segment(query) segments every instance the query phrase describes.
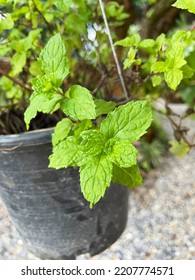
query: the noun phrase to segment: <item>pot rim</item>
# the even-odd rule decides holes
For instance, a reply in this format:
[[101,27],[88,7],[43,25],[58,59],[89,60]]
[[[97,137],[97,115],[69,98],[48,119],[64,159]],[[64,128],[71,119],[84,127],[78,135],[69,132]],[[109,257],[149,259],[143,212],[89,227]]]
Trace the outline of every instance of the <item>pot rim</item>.
[[51,143],[51,136],[53,132],[54,128],[53,127],[51,128],[39,129],[25,132],[16,134],[4,135],[0,135],[0,147],[5,149],[5,151],[7,146],[9,150],[10,149],[12,149],[10,147],[16,148],[20,146],[27,146],[36,145],[40,144]]

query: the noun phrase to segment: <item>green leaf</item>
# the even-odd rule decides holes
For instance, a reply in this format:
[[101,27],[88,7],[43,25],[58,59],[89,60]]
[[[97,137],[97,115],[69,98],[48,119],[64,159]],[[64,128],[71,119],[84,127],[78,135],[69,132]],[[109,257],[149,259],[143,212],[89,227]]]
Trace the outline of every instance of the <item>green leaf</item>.
[[40,55],[40,58],[42,66],[42,70],[50,79],[53,84],[57,87],[59,87],[63,81],[66,76],[68,75],[69,71],[69,67],[67,58],[66,51],[63,41],[60,35],[61,34],[57,34],[51,38],[46,45],[42,51]]
[[171,89],[176,90],[177,87],[180,83],[183,77],[183,74],[181,70],[176,68],[173,69],[168,71],[164,73],[165,80],[167,84]]
[[11,60],[13,74],[14,76],[21,72],[26,63],[26,52],[23,52],[19,53],[15,53]]
[[82,120],[82,121],[76,124],[73,129],[75,137],[76,137],[80,136],[81,132],[86,131],[84,130],[88,130],[88,129],[93,127],[92,121],[90,120]]
[[18,40],[14,40],[9,43],[9,46],[18,53],[26,52],[27,50],[31,48],[31,42],[26,38],[24,39]]
[[59,122],[57,124],[54,130],[54,133],[52,135],[52,145],[55,146],[60,142],[64,140],[68,135],[71,129],[72,123],[71,119],[65,118],[63,119]]
[[[87,29],[86,28],[86,19],[84,18],[85,14],[68,13],[65,21],[64,26],[68,29],[75,32],[77,34],[86,34]],[[87,14],[86,15],[87,17]]]
[[33,63],[32,61],[29,69],[30,73],[30,74],[34,76],[41,75],[42,73],[41,69],[41,65],[39,61],[33,61]]
[[124,71],[125,70],[130,68],[132,66],[135,61],[135,59],[129,60],[131,59],[127,58],[124,60],[123,67]]
[[120,7],[119,3],[118,3],[114,1],[110,1],[110,3],[107,3],[107,4],[105,8],[106,13],[107,17],[116,17],[117,11],[118,11]]
[[170,148],[171,154],[172,152],[175,156],[182,157],[186,156],[186,155],[189,151],[190,149],[187,143],[183,141],[179,142],[174,140],[172,141],[170,141],[170,143],[172,147]]
[[137,49],[132,47],[131,46],[128,52],[127,57],[131,60],[135,59],[135,57],[137,53]]
[[107,114],[111,111],[116,107],[116,103],[111,101],[108,102],[102,99],[96,99],[94,100],[95,104],[96,108],[95,107],[96,113],[96,117],[101,115],[103,114]]
[[194,69],[195,72],[195,51],[191,51],[193,52],[190,52],[189,56],[187,57],[186,58],[188,65],[193,69]]
[[155,73],[161,73],[166,71],[167,67],[164,61],[158,61],[154,63],[151,67],[151,71]]
[[96,115],[95,108],[95,104],[93,100],[92,96],[89,91],[85,88],[78,85],[74,85],[76,86],[73,86],[67,91],[65,95],[67,98],[63,100],[61,104],[61,108],[64,112],[67,115],[74,119],[78,120],[91,119],[95,119]]
[[152,39],[144,39],[146,40],[142,40],[139,44],[139,48],[143,50],[145,50],[152,49],[155,45],[156,44],[154,40]]
[[179,30],[174,33],[173,34],[171,37],[171,44],[174,43],[182,42],[183,40],[183,42],[189,40],[191,38],[192,34],[192,32],[190,31],[183,30]]
[[78,139],[82,150],[83,150],[86,156],[90,156],[95,157],[102,153],[102,151],[106,141],[104,135],[98,130],[87,130],[89,131],[84,131],[80,134],[80,138]]
[[142,184],[142,177],[140,174],[140,173],[139,169],[137,165],[132,166],[128,168],[122,168],[115,165],[113,165],[113,171],[112,182],[116,183],[129,187],[134,187],[138,186]]
[[61,12],[68,13],[70,8],[71,2],[73,1],[69,0],[54,0],[54,4]]
[[12,81],[6,77],[4,76],[2,76],[0,80],[0,84],[2,88],[4,91],[8,91],[12,89],[13,87],[13,81]]
[[30,104],[28,108],[26,110],[24,114],[24,118],[26,125],[27,129],[29,129],[29,125],[31,120],[37,115],[37,112],[50,113],[51,113],[58,109],[60,100],[62,99],[62,96],[59,95],[54,92],[36,92],[36,91],[31,95],[30,100]]
[[84,154],[81,150],[79,145],[74,136],[69,136],[65,140],[61,142],[55,147],[54,147],[52,155],[50,155],[49,160],[50,160],[49,167],[52,168],[58,169],[62,168],[66,168],[70,166],[78,166],[85,163],[85,158]]
[[40,34],[42,30],[41,28],[36,28],[38,29],[29,32],[28,36],[20,40],[12,40],[9,44],[9,46],[17,52],[19,53],[24,52],[25,52],[30,49],[33,48],[34,44],[38,44],[38,39]]
[[151,80],[152,82],[153,87],[155,87],[161,84],[162,80],[160,76],[156,75],[154,75]]
[[29,33],[28,37],[27,38],[29,37],[28,41],[29,39],[31,42],[31,48],[34,44],[36,45],[38,44],[40,36],[43,30],[41,29],[43,28],[36,28],[35,30],[31,30]]
[[33,84],[33,89],[41,94],[42,93],[53,91],[54,91],[54,89],[53,85],[52,85],[49,77],[45,75],[43,76],[38,76],[32,79],[31,80],[32,86]]
[[195,72],[195,70],[188,65],[186,63],[181,69],[183,73],[183,77],[184,79],[188,79],[192,78]]
[[166,52],[166,56],[167,58],[165,63],[166,63],[167,68],[171,69],[176,68],[180,68],[184,65],[186,64],[186,60],[184,58],[184,51],[182,43],[178,42],[174,42],[170,50]]
[[132,34],[131,36],[127,37],[126,38],[116,42],[115,45],[116,46],[120,46],[127,47],[136,46],[136,47],[138,46],[140,41],[141,41],[140,35],[138,34]]
[[137,49],[133,48],[130,48],[128,52],[127,57],[124,62],[124,69],[126,69],[130,68],[135,61],[135,57],[137,53]]
[[95,159],[80,167],[80,178],[81,190],[86,200],[90,202],[90,207],[91,207],[100,200],[100,198],[104,196],[106,189],[110,184],[112,175],[112,164],[107,158],[102,156],[102,157],[95,158]]
[[129,17],[129,14],[124,12],[124,6],[119,4],[119,3],[115,1],[111,1],[107,3],[105,7],[105,11],[108,18],[112,17],[116,19],[116,21],[120,21],[125,19]]
[[134,63],[136,64],[134,65],[141,65],[142,61],[141,59],[136,59]]
[[176,7],[177,8],[183,9],[187,9],[188,11],[194,13],[195,15],[195,5],[194,0],[177,0],[172,6]]
[[5,30],[12,29],[14,26],[14,21],[12,19],[11,14],[7,13],[5,14],[1,13],[3,14],[0,14],[0,32],[4,31]]
[[165,34],[164,33],[160,34],[156,39],[157,49],[159,52],[162,48],[162,47],[166,42]]
[[110,160],[118,166],[121,167],[129,167],[137,164],[137,155],[138,153],[135,147],[127,140],[120,140],[118,141],[113,138],[114,139],[109,140],[107,144],[106,143],[106,147],[104,150],[107,154],[108,155],[108,159]]
[[38,110],[39,107],[42,102],[44,103],[45,99],[45,96],[43,95],[37,94],[35,91],[31,96],[30,103],[29,107],[26,110],[24,114],[24,120],[26,124],[27,129],[29,129],[29,125],[31,120],[36,117]]
[[128,103],[120,106],[113,111],[109,113],[106,119],[101,123],[100,130],[106,137],[107,139],[116,138],[123,140],[128,140],[131,142],[137,141],[146,131],[146,129],[150,126],[152,118],[152,114],[149,102],[147,101],[138,101],[134,102],[132,101]]

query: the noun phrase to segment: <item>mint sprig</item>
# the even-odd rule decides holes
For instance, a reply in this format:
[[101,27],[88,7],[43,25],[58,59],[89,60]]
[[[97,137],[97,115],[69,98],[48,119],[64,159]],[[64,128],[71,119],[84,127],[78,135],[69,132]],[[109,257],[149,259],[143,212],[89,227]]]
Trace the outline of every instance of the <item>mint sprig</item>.
[[[79,85],[73,85],[64,93],[61,88],[61,84],[69,72],[69,66],[65,48],[61,36],[58,34],[51,38],[41,53],[39,59],[43,74],[36,77],[32,81],[34,92],[30,99],[30,104],[25,113],[25,120],[28,129],[31,119],[35,117],[38,112],[51,113],[60,108],[67,115],[56,126],[52,136],[53,152],[49,158],[50,162],[49,167],[57,169],[73,166],[80,168],[80,178],[81,190],[86,200],[90,202],[90,207],[97,203],[104,194],[112,181],[124,185],[133,187],[139,185],[142,181],[137,162],[137,151],[132,142],[137,141],[144,134],[151,123],[152,115],[150,105],[148,101],[133,101],[115,108],[116,104],[99,99],[94,100],[89,90]],[[105,119],[100,116],[108,113]]]
[[67,58],[65,46],[61,37],[60,34],[57,34],[51,38],[45,47],[42,51],[39,58],[41,62],[41,67],[43,72],[47,74],[47,75],[50,79],[53,85],[59,87],[62,83],[64,79],[69,73],[69,69],[68,60]]
[[[80,176],[81,190],[84,196],[90,203],[91,207],[100,200],[100,199],[104,194],[111,181],[134,187],[137,185],[141,184],[142,180],[137,165],[137,150],[132,144],[132,142],[140,138],[146,131],[151,122],[152,118],[151,110],[148,101],[136,101],[118,107],[113,112],[109,113],[106,119],[102,121],[100,127],[88,127],[87,130],[81,131],[81,133],[73,136],[68,136],[67,138],[54,148],[53,153],[50,157],[50,167],[59,168],[70,166],[80,166]],[[75,124],[78,128],[78,124]]]
[[65,78],[69,73],[69,67],[66,49],[60,34],[57,34],[51,38],[46,45],[39,56],[39,60],[41,64],[41,69],[44,75],[40,75],[33,79],[32,78],[32,83],[34,92],[30,99],[30,104],[26,111],[24,116],[27,128],[29,130],[29,125],[31,120],[37,116],[37,112],[52,113],[58,109],[61,108],[64,113],[72,118],[77,120],[94,119],[96,118],[95,104],[91,95],[89,91],[85,88],[78,85],[73,86],[64,94],[60,87],[62,83]]

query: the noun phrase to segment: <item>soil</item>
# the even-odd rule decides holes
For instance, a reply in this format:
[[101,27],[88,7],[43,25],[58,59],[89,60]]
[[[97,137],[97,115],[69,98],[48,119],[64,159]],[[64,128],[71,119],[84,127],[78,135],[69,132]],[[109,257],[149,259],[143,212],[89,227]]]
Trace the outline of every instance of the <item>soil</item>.
[[[24,120],[24,110],[17,108],[13,108],[7,112],[3,112],[0,116],[0,134],[7,135],[12,134],[16,134],[24,132],[26,132],[26,126]],[[52,127],[55,126],[58,121],[62,119],[63,115],[64,114],[60,111],[56,111],[56,112],[50,115],[48,114],[38,113],[36,117],[31,121],[30,128],[29,130],[33,130]]]

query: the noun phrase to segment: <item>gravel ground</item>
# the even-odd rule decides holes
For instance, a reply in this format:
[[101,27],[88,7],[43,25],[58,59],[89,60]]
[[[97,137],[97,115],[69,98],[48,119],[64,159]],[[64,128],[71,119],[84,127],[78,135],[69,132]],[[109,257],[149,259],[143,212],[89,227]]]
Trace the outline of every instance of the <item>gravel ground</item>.
[[[181,159],[175,158],[171,155],[167,155],[158,169],[150,173],[143,186],[130,191],[128,221],[126,229],[119,239],[108,249],[102,253],[92,258],[86,254],[78,257],[78,259],[103,259],[142,260],[140,259],[158,260],[181,259],[186,260],[195,259],[195,159],[195,148],[185,158]],[[38,259],[28,252],[10,221],[8,214],[0,201],[0,259]],[[170,131],[170,128],[166,128]]]

